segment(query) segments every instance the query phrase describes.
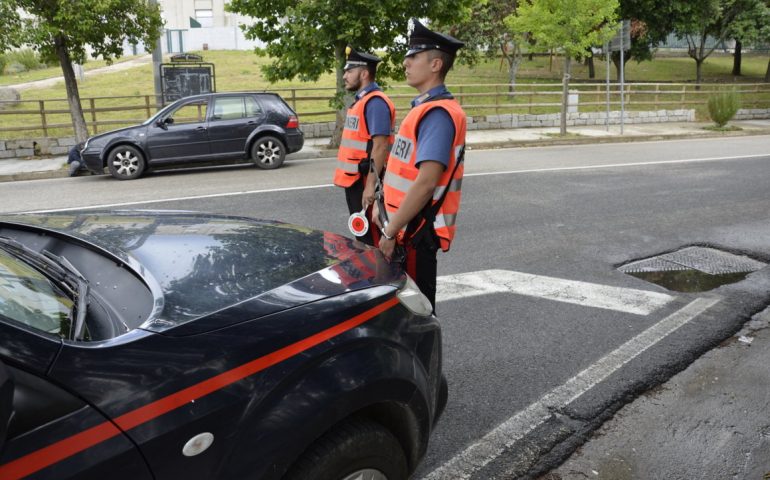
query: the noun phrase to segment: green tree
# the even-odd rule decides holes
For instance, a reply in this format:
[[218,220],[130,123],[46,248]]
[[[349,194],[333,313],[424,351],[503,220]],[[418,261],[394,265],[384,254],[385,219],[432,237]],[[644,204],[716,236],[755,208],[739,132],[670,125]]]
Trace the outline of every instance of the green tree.
[[0,0],[0,50],[5,51],[13,47],[30,46],[39,52],[43,58],[57,59],[62,69],[75,136],[79,142],[85,141],[88,135],[72,63],[85,63],[88,48],[95,59],[100,56],[109,63],[122,55],[124,41],[135,45],[140,42],[152,46],[159,37],[162,24],[159,7],[147,0]]
[[741,11],[730,26],[728,36],[735,40],[734,58],[732,74],[737,76],[741,76],[742,48],[744,44],[759,42],[762,38],[762,29],[770,23],[770,7],[766,0],[756,0],[748,5],[746,9]]
[[[736,22],[741,19],[742,13],[750,10],[759,0],[687,0],[679,3],[681,7],[673,21],[674,32],[681,38],[687,39],[688,47],[688,55],[696,61],[696,84],[700,84],[702,80],[702,67],[704,62],[723,41],[728,38]],[[706,41],[708,37],[717,40],[712,47],[707,47]]]
[[469,0],[425,0],[418,2],[399,0],[384,0],[377,2],[361,0],[304,0],[299,2],[292,0],[232,0],[227,10],[256,18],[255,23],[244,27],[245,36],[250,39],[259,39],[267,44],[266,48],[256,50],[259,55],[268,55],[273,61],[262,69],[269,81],[299,79],[303,81],[316,81],[322,74],[335,72],[337,93],[332,105],[337,110],[336,127],[331,146],[338,146],[345,114],[343,107],[344,88],[343,71],[346,45],[368,51],[385,49],[385,56],[378,69],[378,78],[404,78],[401,62],[406,51],[406,38],[408,19],[412,17],[426,18],[448,24],[462,16]]
[[560,131],[562,136],[566,134],[567,105],[572,58],[583,59],[591,46],[599,46],[611,38],[618,27],[616,13],[619,7],[618,0],[531,0],[518,6],[517,13],[506,18],[506,22],[514,35],[519,39],[523,39],[525,35],[530,35],[536,43],[536,48],[561,50],[564,56],[563,94]]
[[515,13],[518,1],[514,0],[506,1],[480,0],[470,7],[469,14],[465,16],[459,21],[447,26],[446,30],[464,41],[466,45],[459,53],[459,61],[472,66],[476,64],[482,56],[491,59],[501,55],[503,60],[507,63],[510,91],[514,90],[518,70],[523,60],[522,43],[512,35],[505,22],[506,18]]
[[[673,19],[682,2],[672,2],[668,0],[620,0],[619,17],[631,21],[631,45],[624,51],[624,64],[633,58],[637,62],[652,60],[656,46],[663,42],[673,29]],[[616,69],[617,78],[620,78],[620,52],[613,52],[611,57]]]

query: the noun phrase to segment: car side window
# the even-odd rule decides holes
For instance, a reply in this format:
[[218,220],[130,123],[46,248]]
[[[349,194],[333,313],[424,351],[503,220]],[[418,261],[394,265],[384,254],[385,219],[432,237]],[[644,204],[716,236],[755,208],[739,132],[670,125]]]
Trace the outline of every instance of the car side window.
[[245,118],[246,116],[246,112],[244,102],[244,97],[226,97],[215,99],[213,120],[231,120]]
[[181,124],[200,123],[206,120],[208,102],[204,100],[188,103],[181,106],[168,117],[173,118],[173,124],[177,125]]
[[250,97],[246,97],[246,111],[247,117],[255,117],[261,115],[263,112],[262,108],[258,101],[252,96],[248,96]]

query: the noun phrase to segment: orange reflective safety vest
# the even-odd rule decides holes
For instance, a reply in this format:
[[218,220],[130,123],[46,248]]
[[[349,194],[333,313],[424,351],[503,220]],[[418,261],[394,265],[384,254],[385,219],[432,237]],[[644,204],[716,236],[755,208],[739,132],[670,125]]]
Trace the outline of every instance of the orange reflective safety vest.
[[[416,158],[417,131],[420,121],[433,108],[443,108],[448,112],[454,124],[455,134],[448,164],[434,190],[431,206],[435,206],[444,197],[443,201],[433,221],[433,226],[443,251],[448,251],[455,232],[455,222],[461,199],[461,186],[465,165],[457,162],[464,149],[466,133],[466,115],[457,101],[453,99],[440,99],[419,104],[410,111],[401,125],[389,155],[383,186],[385,206],[389,216],[393,215],[399,208],[407,192],[417,178],[419,170],[415,164]],[[423,213],[419,213],[420,222],[412,222],[400,232],[405,245],[413,237],[414,233],[424,227]]]
[[[362,160],[368,159],[371,153],[371,136],[368,131],[365,118],[365,106],[372,99],[378,97],[383,99],[389,107],[391,120],[391,133],[395,126],[395,108],[393,103],[382,91],[373,90],[360,99],[348,109],[339,149],[337,165],[334,176],[334,185],[341,187],[349,187],[360,178],[359,165]],[[389,138],[389,143],[392,143],[393,137],[392,132]]]

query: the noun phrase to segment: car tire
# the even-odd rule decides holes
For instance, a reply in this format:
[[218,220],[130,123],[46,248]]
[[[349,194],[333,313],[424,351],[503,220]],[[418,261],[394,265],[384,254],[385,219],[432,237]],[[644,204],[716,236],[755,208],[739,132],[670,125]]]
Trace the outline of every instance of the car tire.
[[129,145],[120,145],[110,151],[107,161],[109,172],[115,178],[121,180],[130,180],[135,179],[142,175],[146,167],[144,156],[137,148]]
[[408,476],[407,460],[401,445],[393,434],[380,424],[366,419],[352,419],[345,422],[325,434],[309,447],[284,477],[284,480],[357,480],[361,479],[372,480],[406,480]]
[[264,136],[257,139],[252,146],[251,151],[251,158],[257,167],[264,169],[274,169],[278,168],[283,164],[286,154],[286,148],[283,142],[277,138],[272,136]]

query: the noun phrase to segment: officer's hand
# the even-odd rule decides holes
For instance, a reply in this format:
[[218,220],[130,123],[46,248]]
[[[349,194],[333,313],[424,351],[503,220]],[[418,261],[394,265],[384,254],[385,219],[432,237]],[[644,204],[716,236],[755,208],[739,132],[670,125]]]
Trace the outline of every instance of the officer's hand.
[[375,200],[375,186],[368,181],[363,192],[362,200],[362,204],[364,208],[368,208],[368,206],[374,204]]
[[380,228],[380,229],[384,227],[380,224],[379,214],[379,210],[377,202],[374,202],[373,205],[372,215],[372,219],[376,226]]
[[386,258],[386,259],[390,261],[393,255],[395,249],[396,243],[395,239],[386,239],[385,237],[381,237],[379,241],[379,247],[381,251]]

